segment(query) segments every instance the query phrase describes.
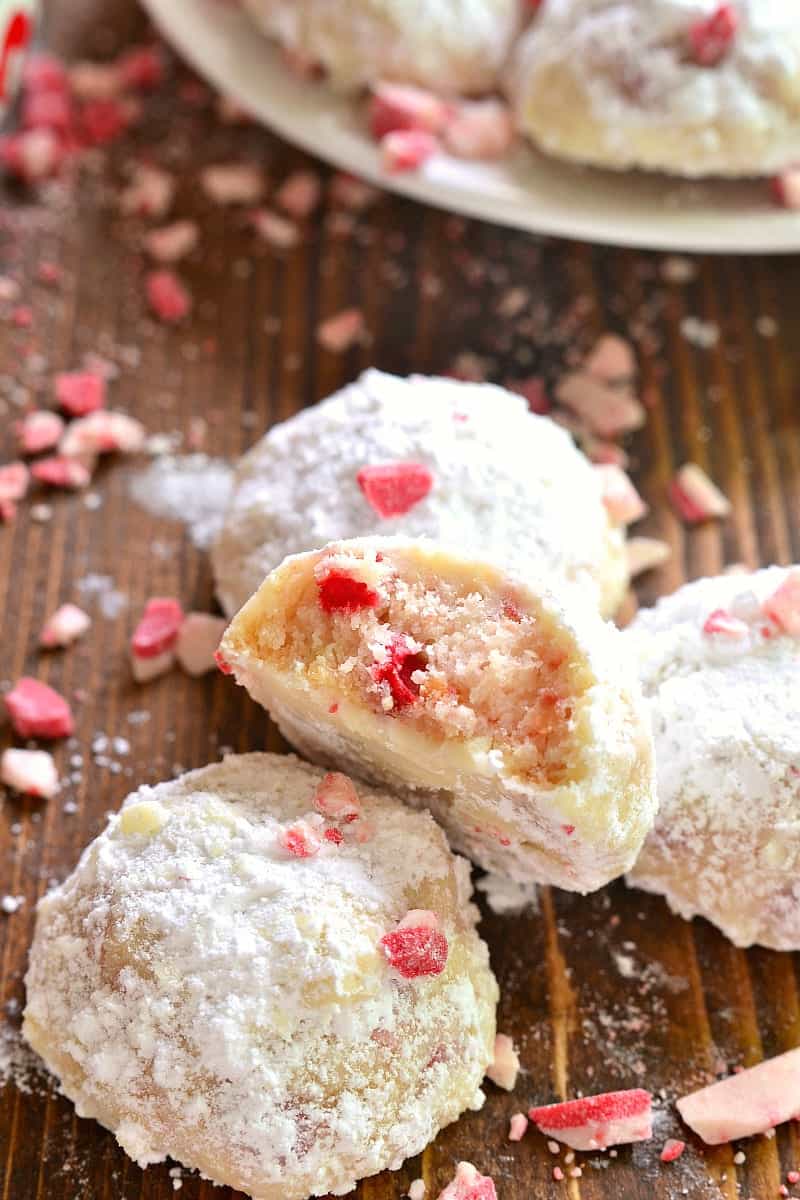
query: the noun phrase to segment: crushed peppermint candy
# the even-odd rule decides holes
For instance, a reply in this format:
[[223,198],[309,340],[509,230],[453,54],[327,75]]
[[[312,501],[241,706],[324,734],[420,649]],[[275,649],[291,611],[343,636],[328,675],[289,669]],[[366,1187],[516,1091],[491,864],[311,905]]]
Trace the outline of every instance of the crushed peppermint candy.
[[60,408],[71,417],[83,417],[105,406],[106,394],[106,380],[102,375],[88,371],[76,371],[57,374],[54,381],[55,399]]
[[19,679],[12,689],[5,696],[5,703],[14,730],[20,737],[54,739],[70,736],[74,731],[74,719],[68,701],[51,687],[31,677],[26,676]]
[[511,1116],[509,1124],[508,1140],[514,1142],[518,1142],[522,1140],[527,1130],[529,1123],[528,1119],[523,1113],[519,1112]]
[[142,243],[145,252],[151,259],[162,264],[174,264],[189,255],[198,245],[200,234],[197,223],[187,219],[182,219],[150,231],[143,236]]
[[386,711],[397,712],[415,703],[420,693],[420,685],[414,678],[414,674],[426,671],[427,661],[425,656],[405,635],[397,635],[383,650],[383,657],[372,667],[372,677],[377,684],[386,686],[389,694],[384,697],[383,704]]
[[35,455],[51,449],[57,446],[64,431],[64,422],[58,414],[48,410],[35,410],[26,414],[17,424],[15,428],[20,452],[25,455]]
[[321,841],[318,831],[307,821],[300,819],[279,832],[278,838],[279,844],[293,857],[304,859],[312,857],[318,853],[321,847]]
[[322,187],[320,177],[317,172],[307,169],[302,169],[294,172],[287,177],[276,191],[274,199],[277,206],[295,220],[304,220],[311,216],[320,204]]
[[746,623],[723,608],[718,608],[709,614],[703,625],[703,633],[708,636],[738,639],[746,638],[749,633],[749,627]]
[[97,455],[115,452],[133,455],[144,448],[146,437],[144,428],[140,422],[126,414],[110,410],[100,409],[74,421],[66,429],[59,445],[60,453],[66,457],[92,462]]
[[686,1144],[683,1140],[669,1138],[665,1143],[660,1154],[660,1161],[667,1163],[673,1162],[680,1158],[686,1148]]
[[363,580],[356,578],[351,574],[335,567],[330,567],[317,580],[320,606],[326,613],[343,612],[355,612],[365,608],[375,607],[379,601],[378,593]]
[[337,821],[350,822],[360,817],[361,807],[353,781],[346,775],[340,772],[332,772],[325,775],[318,785],[313,800],[313,807],[325,817]]
[[770,1131],[777,1125],[796,1117],[800,1090],[800,1049],[794,1049],[729,1077],[678,1100],[676,1105],[683,1120],[707,1145],[716,1145]]
[[508,1091],[513,1090],[516,1085],[520,1067],[519,1057],[513,1045],[512,1039],[506,1034],[498,1033],[495,1039],[493,1060],[486,1073],[488,1078],[498,1086]]
[[60,787],[57,769],[52,755],[45,751],[9,748],[2,753],[0,760],[0,778],[6,786],[19,793],[49,799],[58,793]]
[[481,1175],[471,1163],[463,1161],[458,1163],[454,1178],[439,1194],[438,1200],[498,1200],[494,1182],[490,1177]]
[[88,614],[74,604],[68,603],[61,606],[48,618],[39,635],[39,645],[45,648],[64,647],[76,641],[86,633],[91,625],[91,619]]
[[401,131],[416,131],[428,134],[437,134],[443,131],[450,114],[450,105],[439,96],[425,88],[385,81],[380,81],[373,86],[368,103],[368,119],[370,131],[375,140],[380,142],[389,134]]
[[244,162],[210,165],[202,170],[200,177],[201,186],[207,197],[214,203],[222,206],[258,203],[265,191],[265,181],[262,169],[257,164]]
[[506,103],[494,96],[475,100],[462,100],[448,112],[443,131],[443,142],[450,154],[462,159],[488,160],[500,158],[508,153],[514,141],[515,131],[510,109]]
[[174,598],[154,597],[148,601],[131,638],[131,654],[136,659],[146,659],[155,658],[174,648],[184,619],[180,603]]
[[416,170],[437,153],[440,147],[439,140],[433,135],[421,130],[398,130],[385,134],[380,143],[383,167],[388,173],[399,173]]
[[636,522],[646,515],[648,507],[638,492],[627,474],[619,467],[614,464],[597,464],[594,468],[601,482],[603,502],[611,519],[615,524],[626,525]]
[[640,1088],[580,1098],[551,1105],[531,1108],[528,1115],[544,1135],[552,1137],[576,1150],[588,1150],[605,1149],[609,1146],[647,1140],[652,1136],[652,1096]]
[[406,979],[439,975],[445,969],[449,951],[447,939],[441,930],[428,924],[405,925],[402,920],[395,930],[384,935],[379,943],[390,966]]
[[32,478],[51,487],[72,490],[82,489],[88,486],[91,480],[91,472],[83,463],[74,458],[62,454],[39,460],[31,465],[30,471]]
[[711,519],[727,517],[731,511],[730,502],[699,466],[693,463],[688,463],[681,467],[669,487],[669,498],[677,512],[688,524],[698,523]]
[[672,552],[669,544],[659,539],[640,536],[628,539],[626,543],[626,551],[630,576],[634,578],[646,572],[662,565],[670,559]]
[[192,299],[187,289],[175,273],[167,268],[163,268],[151,272],[147,275],[145,283],[147,302],[154,315],[167,324],[178,323],[188,315],[192,308]]
[[356,475],[358,484],[366,500],[378,516],[385,519],[405,515],[429,494],[434,485],[434,477],[427,465],[417,462],[398,462],[362,467]]
[[723,2],[710,16],[697,19],[689,26],[689,45],[692,57],[696,64],[703,67],[717,67],[731,50],[739,26],[740,18],[735,5]]
[[343,353],[355,345],[363,342],[365,335],[365,327],[364,316],[361,310],[357,308],[349,308],[321,321],[317,329],[317,340],[321,347],[331,353]]
[[800,637],[800,568],[793,568],[773,594],[765,600],[763,607],[765,613],[784,633],[794,637]]
[[215,669],[216,665],[215,655],[227,623],[225,619],[201,612],[189,612],[182,621],[175,646],[175,652],[179,665],[189,676],[198,677]]

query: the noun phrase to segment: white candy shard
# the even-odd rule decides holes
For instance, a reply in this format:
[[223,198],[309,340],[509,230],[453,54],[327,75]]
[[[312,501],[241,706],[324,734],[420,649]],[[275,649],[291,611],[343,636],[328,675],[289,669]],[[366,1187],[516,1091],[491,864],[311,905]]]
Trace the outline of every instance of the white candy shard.
[[0,777],[5,785],[20,793],[49,799],[59,791],[59,783],[57,769],[52,755],[44,751],[9,748],[4,751],[0,760]]
[[204,613],[190,612],[185,618],[180,628],[175,649],[179,664],[189,675],[197,677],[215,669],[216,663],[214,656],[226,626],[225,619]]
[[46,622],[40,634],[40,645],[47,648],[59,646],[63,647],[69,645],[81,637],[91,627],[91,619],[88,614],[74,604],[68,603],[59,607]]
[[519,1057],[513,1045],[512,1039],[507,1035],[500,1033],[496,1035],[494,1050],[494,1059],[487,1072],[487,1076],[498,1086],[509,1091],[513,1090],[516,1084],[520,1066]]
[[683,1120],[710,1146],[765,1132],[784,1122],[800,1116],[800,1048],[775,1057],[700,1090],[678,1100],[676,1106]]

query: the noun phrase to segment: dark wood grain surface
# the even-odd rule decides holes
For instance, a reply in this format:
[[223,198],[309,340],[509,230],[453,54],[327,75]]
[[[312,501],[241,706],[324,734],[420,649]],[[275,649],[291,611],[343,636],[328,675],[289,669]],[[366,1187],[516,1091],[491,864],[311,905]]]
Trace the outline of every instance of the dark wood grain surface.
[[[11,425],[18,405],[49,396],[53,371],[74,367],[88,351],[101,353],[121,365],[112,402],[140,418],[151,432],[187,433],[195,416],[208,421],[207,453],[232,459],[271,423],[321,398],[371,363],[400,373],[446,371],[465,351],[481,357],[491,378],[504,380],[539,374],[551,381],[604,330],[618,331],[636,342],[649,421],[630,443],[634,477],[652,509],[640,531],[669,541],[674,557],[638,587],[640,603],[733,561],[751,564],[800,560],[800,258],[695,258],[695,277],[681,286],[664,280],[664,256],[544,240],[458,219],[386,196],[344,236],[331,224],[329,203],[306,225],[300,247],[282,256],[257,243],[235,212],[212,207],[197,195],[199,163],[257,157],[276,181],[305,159],[263,130],[221,127],[208,100],[182,88],[180,72],[148,106],[142,124],[64,191],[39,204],[13,189],[0,197],[0,274],[16,279],[34,316],[30,330],[15,327],[7,308],[0,323],[0,391],[5,459],[15,456]],[[680,1130],[669,1101],[693,1084],[800,1044],[797,962],[793,956],[733,949],[711,926],[674,919],[662,902],[617,885],[587,898],[544,891],[539,912],[504,918],[486,912],[483,927],[502,989],[500,1025],[520,1046],[524,1072],[512,1096],[489,1086],[486,1106],[445,1131],[420,1159],[360,1185],[364,1200],[390,1200],[421,1174],[434,1195],[463,1157],[495,1177],[502,1200],[664,1200],[681,1197],[773,1197],[800,1155],[795,1125],[744,1145],[746,1161],[734,1164],[735,1146],[706,1152],[692,1137],[684,1157],[669,1167],[657,1161],[663,1141]],[[50,521],[36,522],[26,502],[16,523],[0,530],[1,680],[32,673],[71,695],[79,724],[74,743],[56,748],[59,768],[73,778],[61,796],[44,804],[7,796],[0,811],[0,895],[25,895],[19,912],[0,916],[0,996],[7,1032],[16,1026],[35,900],[73,867],[79,853],[134,785],[214,760],[224,746],[240,750],[281,746],[259,711],[221,675],[194,681],[177,672],[141,688],[131,682],[125,648],[136,615],[151,594],[176,594],[188,608],[214,607],[209,565],[181,525],[148,516],[128,499],[128,464],[104,465],[91,489],[100,506],[88,508],[83,496],[54,496]],[[11,1081],[0,1094],[1,1200],[164,1200],[175,1193],[167,1165],[140,1172],[97,1124],[76,1119],[72,1107],[39,1077],[25,1091]],[[140,153],[165,162],[181,176],[176,211],[198,219],[202,246],[181,269],[196,299],[193,319],[174,331],[155,324],[144,313],[137,223],[120,219],[113,198],[126,162]],[[641,1084],[661,1096],[654,1142],[616,1155],[582,1156],[582,1177],[554,1182],[552,1155],[535,1132],[516,1147],[505,1139],[510,1113],[560,1096]],[[101,56],[146,27],[134,4],[63,0],[50,6],[48,36],[64,53]],[[704,465],[735,504],[731,519],[688,531],[664,500],[671,472],[687,458]],[[43,617],[67,599],[84,604],[95,618],[91,634],[74,648],[44,656],[35,647]],[[320,319],[352,304],[364,309],[370,344],[337,356],[319,349],[314,333]],[[126,604],[106,617],[85,582],[106,575]],[[713,323],[719,340],[701,350],[686,337],[686,317]],[[186,1172],[180,1194],[191,1200],[227,1195]],[[503,317],[501,301],[512,286],[530,294],[518,316]],[[37,280],[41,261],[58,262],[65,277],[56,289]],[[104,749],[98,738],[126,738],[130,753]]]

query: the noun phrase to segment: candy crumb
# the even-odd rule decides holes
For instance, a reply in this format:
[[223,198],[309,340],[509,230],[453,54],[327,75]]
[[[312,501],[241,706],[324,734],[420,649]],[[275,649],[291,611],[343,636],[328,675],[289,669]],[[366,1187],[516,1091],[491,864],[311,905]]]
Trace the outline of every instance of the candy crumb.
[[507,1034],[498,1033],[495,1039],[493,1060],[486,1073],[489,1079],[501,1088],[510,1091],[516,1086],[520,1065],[518,1054],[514,1048],[512,1040]]
[[4,751],[0,760],[0,777],[5,785],[17,792],[47,799],[57,794],[59,790],[59,781],[56,766],[52,755],[44,751],[9,748]]
[[527,1117],[522,1113],[514,1113],[510,1119],[508,1141],[517,1142],[521,1141],[528,1127],[529,1122]]
[[727,517],[731,511],[731,505],[725,496],[700,467],[692,462],[681,467],[669,487],[669,498],[678,514],[689,524],[699,523],[709,519]]
[[197,677],[215,669],[216,663],[215,655],[226,626],[226,619],[205,613],[191,612],[186,615],[180,626],[175,647],[176,657],[181,668],[190,676]]
[[669,1163],[677,1160],[683,1153],[685,1149],[685,1142],[677,1139],[668,1139],[663,1146],[660,1156],[660,1160],[665,1163]]
[[68,646],[85,634],[91,625],[91,619],[88,614],[74,604],[68,603],[59,607],[47,620],[40,633],[39,644],[44,648],[63,647]]
[[317,328],[317,342],[326,350],[332,353],[342,353],[364,340],[365,330],[364,316],[361,310],[357,308],[348,308],[320,322]]

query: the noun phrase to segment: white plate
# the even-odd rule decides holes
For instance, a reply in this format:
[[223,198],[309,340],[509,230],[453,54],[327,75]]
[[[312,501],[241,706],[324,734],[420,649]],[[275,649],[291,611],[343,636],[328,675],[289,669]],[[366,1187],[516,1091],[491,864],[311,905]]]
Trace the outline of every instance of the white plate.
[[774,253],[800,251],[800,214],[772,206],[766,181],[724,181],[684,182],[656,175],[605,172],[560,164],[524,147],[500,163],[475,163],[438,155],[419,172],[394,175],[383,173],[376,148],[359,121],[358,106],[352,99],[339,97],[324,84],[299,81],[287,70],[274,46],[261,36],[238,8],[212,0],[142,0],[164,35],[201,74],[289,141],[323,159],[389,189],[448,210],[539,233],[607,243],[668,250]]

